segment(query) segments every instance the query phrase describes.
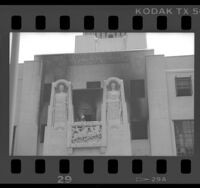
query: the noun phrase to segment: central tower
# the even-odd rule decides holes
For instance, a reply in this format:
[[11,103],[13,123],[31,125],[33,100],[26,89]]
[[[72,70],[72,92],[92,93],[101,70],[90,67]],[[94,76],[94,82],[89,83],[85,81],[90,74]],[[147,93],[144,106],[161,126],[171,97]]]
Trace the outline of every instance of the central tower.
[[75,53],[79,53],[100,52],[121,51],[128,51],[142,49],[146,49],[147,47],[146,33],[118,33],[120,32],[111,33],[105,32],[107,33],[100,32],[98,33],[83,33],[83,35],[76,36],[75,41]]

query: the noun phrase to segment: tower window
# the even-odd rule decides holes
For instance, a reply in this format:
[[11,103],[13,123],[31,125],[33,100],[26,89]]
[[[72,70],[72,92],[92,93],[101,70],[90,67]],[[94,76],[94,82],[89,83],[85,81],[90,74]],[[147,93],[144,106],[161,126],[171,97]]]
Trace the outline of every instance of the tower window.
[[191,155],[193,154],[194,146],[194,120],[176,120],[174,121],[175,135],[176,143],[177,155],[180,156],[186,156]]
[[175,80],[176,90],[176,96],[192,96],[192,81],[191,77],[181,77],[177,78],[176,76]]

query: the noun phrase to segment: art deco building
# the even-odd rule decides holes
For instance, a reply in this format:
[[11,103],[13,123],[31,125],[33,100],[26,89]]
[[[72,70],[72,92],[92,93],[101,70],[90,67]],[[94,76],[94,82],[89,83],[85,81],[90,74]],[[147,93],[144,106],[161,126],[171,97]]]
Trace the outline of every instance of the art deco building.
[[194,121],[194,55],[168,57],[164,55],[155,55],[153,49],[147,49],[146,34],[116,33],[86,33],[81,36],[77,36],[75,42],[75,53],[71,54],[36,55],[33,61],[26,61],[19,65],[17,99],[17,109],[13,134],[13,155],[117,155],[150,156],[162,156],[193,155]]

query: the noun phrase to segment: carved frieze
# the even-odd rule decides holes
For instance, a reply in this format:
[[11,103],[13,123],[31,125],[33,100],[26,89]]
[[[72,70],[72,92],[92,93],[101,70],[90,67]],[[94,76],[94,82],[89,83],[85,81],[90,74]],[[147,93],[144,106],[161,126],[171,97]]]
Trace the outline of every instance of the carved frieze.
[[84,147],[95,146],[99,146],[101,145],[102,133],[102,124],[99,122],[94,121],[88,122],[84,121],[82,122],[76,122],[72,124],[72,137],[71,142],[73,147],[81,147],[86,146]]

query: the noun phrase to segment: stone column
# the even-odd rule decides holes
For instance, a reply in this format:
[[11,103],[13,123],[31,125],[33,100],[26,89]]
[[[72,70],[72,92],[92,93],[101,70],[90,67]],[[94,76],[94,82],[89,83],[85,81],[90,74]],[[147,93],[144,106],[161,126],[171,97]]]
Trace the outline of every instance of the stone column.
[[[131,151],[131,144],[130,129],[129,124],[127,118],[127,107],[126,105],[124,91],[123,80],[113,77],[105,81],[104,88],[104,93],[107,93],[106,95],[104,94],[104,103],[106,104],[106,115],[107,141],[106,139],[107,143],[106,151],[105,155],[127,156],[129,156],[132,154]],[[116,101],[117,102],[111,100],[107,98],[108,93],[108,90],[106,89],[113,81],[117,83],[118,83],[119,87],[118,89],[120,93],[119,102],[120,100],[119,104],[121,105],[120,115],[118,112],[119,108],[117,106],[119,105],[114,105],[114,103],[119,103]],[[119,115],[119,117],[115,117],[118,116]],[[108,103],[113,103],[111,104]]]
[[166,76],[165,71],[165,61],[164,56],[160,55],[161,56],[148,56],[146,59],[146,64],[147,92],[148,96],[149,118],[149,125],[150,137],[151,151],[151,155],[156,156],[167,156],[174,155],[173,150],[172,136],[172,132],[170,122],[168,101],[167,84]]

